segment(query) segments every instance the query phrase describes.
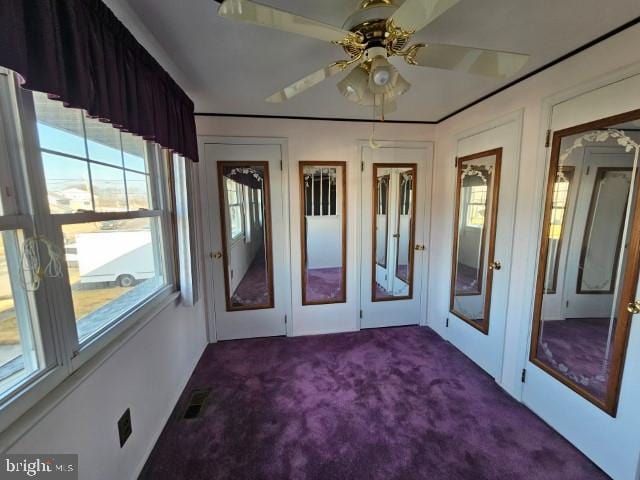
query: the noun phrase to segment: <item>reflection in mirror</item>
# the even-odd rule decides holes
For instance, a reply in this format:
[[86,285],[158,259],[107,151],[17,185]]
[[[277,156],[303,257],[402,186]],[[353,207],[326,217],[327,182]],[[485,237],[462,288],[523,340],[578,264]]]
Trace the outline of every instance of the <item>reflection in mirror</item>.
[[416,168],[415,164],[374,164],[374,181],[373,190],[375,206],[373,228],[374,256],[373,263],[372,301],[386,301],[412,298],[412,292],[414,248],[415,202],[416,195],[415,188]]
[[300,162],[301,210],[302,290],[302,305],[313,305],[333,303],[342,303],[346,301],[346,177],[345,162]]
[[634,216],[637,192],[632,192],[640,147],[640,123],[637,116],[630,115],[555,132],[552,152],[550,178],[548,187],[534,320],[531,355],[532,361],[588,399],[611,414],[615,414],[622,362],[628,335],[629,314],[625,306],[634,300],[638,271],[638,247],[640,232]]
[[273,308],[273,283],[269,202],[269,175],[267,162],[218,162],[218,172],[223,244],[223,255],[225,275],[225,286],[227,311]]
[[412,215],[413,171],[401,172],[399,176],[399,191],[398,210],[397,208],[398,216],[397,222],[398,228],[398,248],[396,252],[397,257],[396,268],[396,277],[404,282],[408,284],[409,255]]
[[377,176],[377,183],[376,187],[377,193],[376,216],[375,229],[376,227],[376,262],[381,268],[386,268],[387,258],[387,243],[389,219],[387,214],[388,208],[389,180],[390,175]]
[[556,292],[560,257],[559,252],[565,228],[566,212],[569,196],[572,192],[571,186],[575,168],[570,166],[562,166],[557,171],[552,194],[550,220],[550,228],[548,238],[548,248],[547,263],[545,281],[545,293],[552,294]]
[[493,268],[489,268],[494,261],[494,249],[502,148],[464,157],[458,159],[457,178],[457,203],[454,234],[450,311],[463,320],[485,333],[489,331],[489,315],[493,274]]

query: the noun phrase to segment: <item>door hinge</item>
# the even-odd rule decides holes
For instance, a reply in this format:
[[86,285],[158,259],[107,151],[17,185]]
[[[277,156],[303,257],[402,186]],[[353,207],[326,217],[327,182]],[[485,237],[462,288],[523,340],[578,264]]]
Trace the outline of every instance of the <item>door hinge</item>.
[[524,383],[526,382],[526,369],[523,369],[521,375],[521,382]]
[[585,174],[585,175],[589,175],[590,171],[590,166],[587,166],[587,168]]
[[547,149],[550,145],[551,135],[551,131],[549,128],[546,133],[545,142],[545,147],[547,147]]
[[283,168],[283,162],[284,161],[280,160],[280,169],[282,172]]
[[363,173],[364,169],[364,161],[361,161],[361,170]]
[[13,196],[12,190],[11,187],[7,186],[5,188],[5,196],[9,198]]
[[359,318],[362,319],[363,317],[363,311],[361,308],[359,311]]
[[447,329],[449,326],[449,319],[447,316],[445,326]]
[[569,306],[569,302],[567,299],[565,303],[565,308],[568,308]]
[[456,156],[454,161],[454,165],[457,169],[458,165],[458,156]]
[[287,316],[288,315],[285,315],[284,318],[284,323],[287,324],[287,319],[288,321]]

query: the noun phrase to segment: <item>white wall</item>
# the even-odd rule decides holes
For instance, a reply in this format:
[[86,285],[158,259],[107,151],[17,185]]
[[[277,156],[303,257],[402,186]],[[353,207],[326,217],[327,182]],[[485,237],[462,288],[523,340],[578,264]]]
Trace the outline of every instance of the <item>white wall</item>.
[[[168,306],[55,406],[9,449],[9,453],[79,453],[79,475],[82,480],[132,479],[137,477],[165,424],[206,344],[203,309],[204,302],[200,301],[195,308],[184,308],[173,303]],[[119,445],[117,421],[127,408],[131,408],[132,434],[122,449]]]
[[[369,139],[372,129],[371,124],[366,122],[315,121],[263,118],[243,118],[198,116],[196,122],[198,135],[233,137],[260,137],[287,138],[289,151],[283,152],[283,158],[288,159],[290,228],[291,232],[291,267],[293,320],[289,325],[289,334],[296,335],[326,333],[357,330],[360,288],[357,280],[360,264],[357,252],[359,238],[360,166],[361,160],[357,141]],[[347,302],[342,304],[310,306],[301,307],[301,270],[299,161],[347,161]],[[376,140],[416,141],[434,140],[435,126],[416,124],[377,124],[376,129]],[[337,91],[334,101],[342,101]]]

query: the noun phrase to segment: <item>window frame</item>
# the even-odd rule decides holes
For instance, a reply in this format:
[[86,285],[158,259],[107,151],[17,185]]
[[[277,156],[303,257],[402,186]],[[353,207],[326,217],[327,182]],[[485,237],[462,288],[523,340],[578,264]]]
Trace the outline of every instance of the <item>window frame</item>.
[[0,398],[0,431],[4,431],[20,417],[68,379],[72,373],[93,360],[99,354],[105,354],[120,345],[115,340],[126,341],[128,332],[134,331],[136,326],[152,319],[159,309],[178,297],[175,225],[175,201],[173,193],[170,156],[156,144],[145,140],[145,152],[149,173],[150,209],[110,212],[87,211],[55,214],[50,212],[43,163],[40,150],[32,92],[22,89],[15,74],[7,69],[0,68],[0,162],[2,209],[0,215],[0,230],[22,230],[25,237],[32,236],[36,233],[47,237],[63,250],[62,226],[87,222],[144,218],[157,219],[159,228],[155,230],[160,247],[164,285],[142,301],[107,323],[80,344],[78,336],[67,263],[63,260],[63,279],[45,279],[38,290],[32,294],[33,299],[32,328],[38,332],[36,341],[41,345],[42,367],[20,382],[8,393]]

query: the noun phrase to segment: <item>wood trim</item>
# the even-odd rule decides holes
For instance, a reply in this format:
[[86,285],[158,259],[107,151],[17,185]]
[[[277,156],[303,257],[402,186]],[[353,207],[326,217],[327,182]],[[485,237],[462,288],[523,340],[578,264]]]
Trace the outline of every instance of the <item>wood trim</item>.
[[488,239],[487,266],[494,262],[498,207],[501,176],[502,147],[466,156],[457,158],[456,193],[454,220],[454,231],[452,257],[452,272],[450,288],[450,312],[487,336],[489,332],[493,269],[486,268],[485,294],[483,310],[483,319],[482,323],[468,317],[455,309],[455,289],[457,273],[458,242],[460,215],[460,197],[462,186],[462,172],[464,163],[479,159],[494,156],[494,170],[491,183],[491,208],[489,229],[484,229],[481,244],[481,260],[479,270],[479,277],[482,277],[485,269],[484,260],[484,250],[487,235]]
[[627,310],[626,305],[634,300],[640,272],[640,211],[638,199],[640,176],[636,173],[635,185],[633,195],[634,203],[631,207],[634,216],[629,226],[630,230],[629,249],[626,268],[623,275],[622,287],[617,312],[617,323],[614,335],[606,398],[599,398],[538,359],[538,352],[541,323],[541,316],[548,245],[549,224],[554,181],[557,175],[560,149],[563,137],[611,126],[640,118],[640,109],[639,109],[560,130],[553,135],[543,219],[534,305],[529,361],[572,390],[611,416],[616,416],[624,364],[632,316]]
[[[569,187],[567,191],[567,201],[564,207],[563,216],[560,233],[560,236],[556,250],[556,256],[554,262],[554,273],[552,281],[552,288],[546,290],[542,293],[555,294],[557,290],[557,278],[560,264],[559,264],[562,245],[563,243],[565,229],[566,227],[567,215],[566,215],[574,185],[575,167],[573,166],[562,166],[558,169],[558,173],[563,173],[568,180],[569,184]],[[554,178],[554,186],[555,186],[557,175],[555,180]],[[553,204],[553,199],[551,205]]]
[[[223,273],[224,279],[226,312],[268,309],[274,308],[273,256],[272,251],[271,199],[270,194],[270,177],[268,161],[217,161],[218,189],[223,257]],[[232,306],[231,301],[231,295],[228,275],[229,269],[227,219],[223,177],[223,168],[232,166],[259,167],[264,168],[263,193],[263,206],[264,249],[266,258],[267,277],[269,300],[266,304],[249,306]]]
[[[376,298],[376,253],[377,241],[375,233],[376,224],[375,217],[377,211],[376,207],[372,208],[372,255],[371,262],[372,268],[371,291],[371,302],[380,302],[413,299],[413,285],[415,254],[415,231],[416,213],[417,181],[414,181],[412,192],[412,207],[411,230],[408,248],[409,263],[408,272],[408,282],[409,291],[408,295],[404,296]],[[417,163],[373,163],[372,200],[372,206],[377,205],[378,198],[377,193],[377,170],[384,168],[407,168],[411,170],[414,180],[417,179]]]
[[[390,175],[384,175],[381,177],[376,177],[376,190],[377,188],[377,178],[386,179],[387,186],[386,195],[387,197],[385,207],[385,240],[384,263],[377,263],[377,251],[376,254],[376,262],[380,267],[385,268],[387,267],[388,243],[389,221],[389,215],[388,211],[389,203],[389,195]],[[376,221],[377,219],[377,210],[378,206],[376,203],[375,207],[376,213]]]
[[[346,260],[347,238],[347,211],[346,207],[347,199],[347,173],[346,162],[342,161],[299,161],[300,218],[300,236],[301,258],[301,272],[302,306],[346,303],[346,291],[347,269]],[[341,245],[341,291],[338,298],[331,300],[308,301],[306,293],[307,281],[306,275],[307,251],[305,222],[306,214],[306,209],[304,185],[304,167],[315,167],[313,166],[328,167],[340,167],[342,171],[341,226],[342,230],[341,234],[342,238]]]
[[[583,233],[579,260],[579,264],[576,287],[576,294],[593,294],[598,295],[602,294],[607,295],[612,294],[614,291],[620,249],[616,250],[613,262],[613,266],[610,281],[610,288],[607,290],[583,290],[581,286],[583,275],[583,270],[587,248],[586,239],[587,241],[587,233],[592,225],[593,221],[597,190],[601,181],[607,172],[616,171],[632,172],[633,169],[628,167],[597,167],[595,179],[590,200],[588,215]],[[619,229],[618,236],[617,245],[619,245],[623,234],[626,215],[624,215]],[[628,201],[628,194],[625,203],[625,214]]]

